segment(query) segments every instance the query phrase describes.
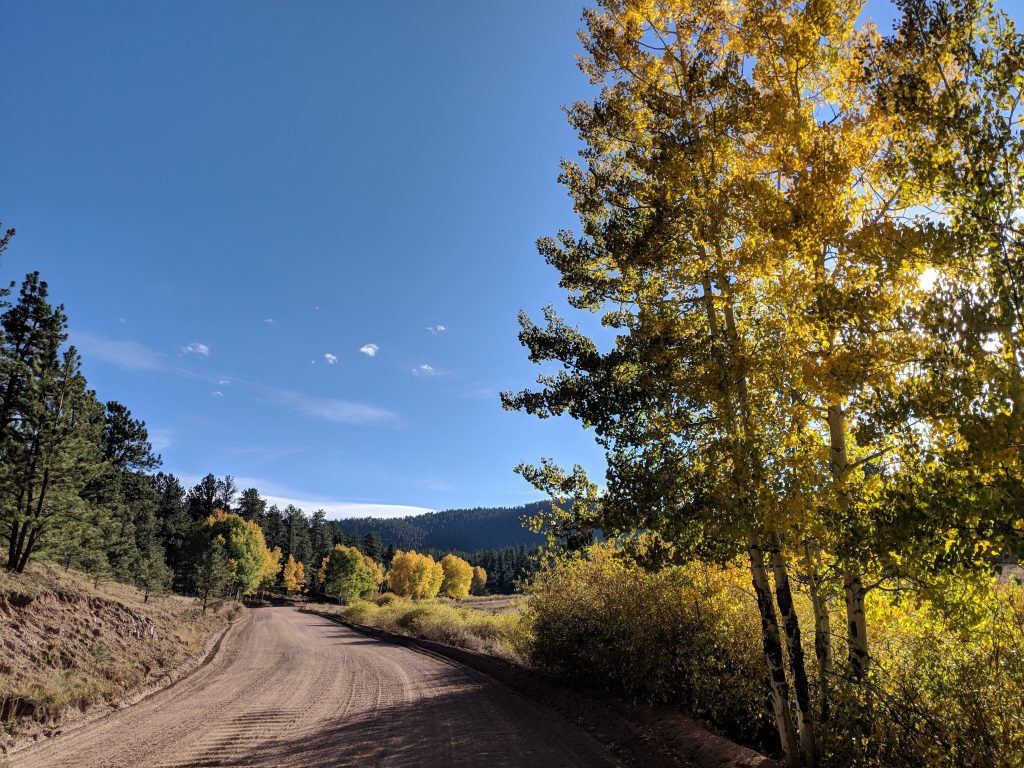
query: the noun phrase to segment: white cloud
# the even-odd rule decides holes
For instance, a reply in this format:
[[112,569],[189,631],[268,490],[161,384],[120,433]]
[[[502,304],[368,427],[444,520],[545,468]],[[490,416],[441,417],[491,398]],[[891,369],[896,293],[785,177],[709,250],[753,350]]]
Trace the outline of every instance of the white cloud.
[[271,318],[266,318],[264,321],[265,324],[269,326],[273,326],[275,321]]
[[87,332],[72,332],[71,340],[78,348],[87,363],[92,360],[99,360],[125,370],[165,370],[168,364],[163,356],[134,341],[112,340]]
[[436,374],[436,370],[428,364],[421,364],[416,368],[412,369],[412,374],[419,376],[432,376]]
[[378,354],[379,350],[379,346],[373,343],[369,343],[359,348],[359,351],[364,354],[370,357],[374,357]]
[[214,391],[213,390],[210,394],[213,396],[219,397],[223,397],[224,396],[222,391],[218,390]]
[[208,357],[210,353],[210,347],[205,344],[197,342],[193,342],[182,348],[182,352],[186,354],[194,353],[206,357]]
[[[293,505],[309,513],[322,508],[327,514],[327,518],[333,520],[345,518],[361,517],[396,518],[417,515],[437,511],[432,508],[412,505],[394,504],[372,501],[340,499],[313,493],[309,493],[260,478],[244,477],[234,477],[236,482],[240,488],[255,487],[269,504],[282,508]],[[189,473],[173,472],[188,488],[200,481],[201,477]]]
[[337,360],[337,356],[333,354],[329,353],[324,353],[324,359],[328,365],[332,365],[336,364]]
[[435,335],[445,332],[447,329],[443,324],[437,324],[439,325],[429,326],[426,329]]
[[336,501],[314,497],[303,498],[285,497],[274,495],[265,495],[264,498],[271,504],[275,504],[282,508],[290,504],[310,513],[318,509],[324,509],[328,519],[339,519],[361,517],[394,518],[413,516],[436,511],[430,508],[407,505],[396,505],[380,503],[371,503]]
[[227,385],[231,383],[230,380],[226,379],[220,379],[216,382],[220,385]]

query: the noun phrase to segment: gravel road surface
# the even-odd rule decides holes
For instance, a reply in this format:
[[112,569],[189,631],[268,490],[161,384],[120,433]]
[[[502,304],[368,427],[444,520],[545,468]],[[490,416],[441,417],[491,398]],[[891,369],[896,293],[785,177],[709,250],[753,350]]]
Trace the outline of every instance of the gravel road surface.
[[454,663],[359,634],[319,617],[283,607],[253,610],[250,618],[230,630],[214,658],[199,671],[140,703],[10,756],[11,768],[109,768],[150,765],[155,768],[345,766],[396,768],[490,768],[518,766],[525,768],[619,766],[618,762],[595,740],[555,712],[518,695],[487,677]]

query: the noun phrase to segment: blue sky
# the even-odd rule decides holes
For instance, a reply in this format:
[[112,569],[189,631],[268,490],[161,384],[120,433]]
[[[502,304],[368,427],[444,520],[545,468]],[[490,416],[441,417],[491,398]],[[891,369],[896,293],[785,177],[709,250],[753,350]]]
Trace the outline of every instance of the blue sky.
[[169,470],[191,481],[208,472],[230,474],[270,495],[343,514],[373,503],[436,508],[525,502],[538,495],[511,470],[518,461],[550,455],[600,468],[600,455],[589,436],[568,420],[547,421],[501,411],[497,392],[530,384],[536,372],[517,341],[516,311],[561,302],[556,276],[535,253],[534,239],[574,223],[568,200],[555,180],[559,158],[574,153],[575,139],[560,109],[588,87],[574,65],[580,5],[543,1],[506,3],[135,2],[7,3],[0,60],[5,117],[0,128],[0,220],[19,231],[0,268],[5,280],[38,268],[67,309],[88,379],[102,399],[119,399],[145,420]]
[[600,473],[603,462],[591,436],[568,419],[544,420],[501,411],[497,392],[529,385],[537,373],[516,340],[518,309],[537,315],[545,304],[565,305],[555,275],[535,252],[534,239],[575,225],[569,201],[556,180],[559,158],[575,155],[576,141],[560,107],[591,92],[575,65],[581,3],[550,0],[373,3],[245,0],[206,2],[24,2],[4,2],[4,44],[0,48],[0,85],[5,115],[0,127],[0,220],[19,231],[0,268],[5,281],[37,268],[68,311],[73,341],[82,349],[87,377],[102,399],[118,399],[145,421],[168,469],[192,483],[205,473],[230,474],[276,500],[327,508],[332,515],[394,514],[428,508],[523,503],[538,495],[511,470],[517,462],[547,456]]

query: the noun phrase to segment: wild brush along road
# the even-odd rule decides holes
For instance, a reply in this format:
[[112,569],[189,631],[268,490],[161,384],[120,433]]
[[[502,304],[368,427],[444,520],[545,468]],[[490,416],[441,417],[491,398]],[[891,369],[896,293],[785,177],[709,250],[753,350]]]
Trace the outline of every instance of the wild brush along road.
[[251,619],[230,630],[213,660],[193,675],[141,703],[12,755],[12,768],[153,766],[163,768],[210,766],[378,766],[394,768],[504,766],[613,766],[619,764],[596,741],[554,712],[521,697],[487,677],[444,660],[361,635],[322,618],[287,608],[254,609]]

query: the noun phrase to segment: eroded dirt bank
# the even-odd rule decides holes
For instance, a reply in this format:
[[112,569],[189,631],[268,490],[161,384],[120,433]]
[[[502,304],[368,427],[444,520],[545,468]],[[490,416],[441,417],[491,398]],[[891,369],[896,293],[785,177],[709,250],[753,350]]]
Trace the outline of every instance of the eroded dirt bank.
[[0,754],[33,737],[50,734],[82,717],[82,711],[105,710],[187,671],[196,655],[229,623],[223,612],[200,613],[194,600],[169,596],[146,601],[140,592],[124,585],[103,585],[103,592],[74,573],[51,573],[52,569],[38,569],[20,576],[0,575]]
[[249,620],[229,631],[218,654],[200,671],[135,706],[10,756],[12,768],[151,766],[178,768],[189,766],[330,766],[367,765],[397,768],[439,764],[451,768],[483,766],[594,766],[616,766],[618,761],[587,734],[550,709],[521,697],[490,678],[447,661],[361,635],[327,620],[289,608],[256,609]]

